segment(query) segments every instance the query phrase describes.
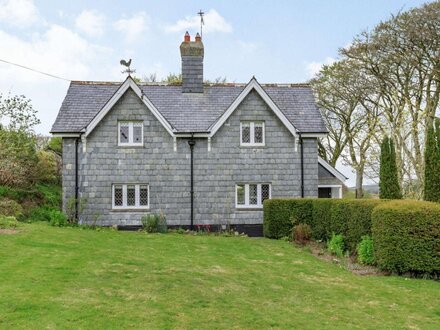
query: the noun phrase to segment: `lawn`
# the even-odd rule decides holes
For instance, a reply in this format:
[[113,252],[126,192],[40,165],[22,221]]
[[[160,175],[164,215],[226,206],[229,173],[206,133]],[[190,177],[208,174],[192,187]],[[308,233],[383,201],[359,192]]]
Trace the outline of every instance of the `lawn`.
[[17,234],[0,235],[0,328],[92,328],[96,329],[121,328],[192,328],[255,328],[375,328],[438,329],[440,322],[440,283],[428,280],[420,280],[395,277],[364,277],[352,274],[336,265],[322,261],[284,241],[235,237],[194,236],[174,234],[151,234],[127,232],[82,230],[77,228],[55,228],[43,223],[21,225]]

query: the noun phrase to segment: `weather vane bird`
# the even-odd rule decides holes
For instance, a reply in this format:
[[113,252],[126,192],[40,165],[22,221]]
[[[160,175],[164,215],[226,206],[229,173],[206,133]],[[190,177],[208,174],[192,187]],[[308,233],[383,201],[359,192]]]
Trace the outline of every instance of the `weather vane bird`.
[[196,14],[200,16],[200,36],[202,39],[202,27],[204,24],[204,18],[203,18],[205,13],[201,10]]
[[120,73],[128,73],[129,76],[133,73],[137,72],[135,70],[131,70],[130,67],[132,60],[133,59],[128,59],[130,60],[126,61],[123,59],[121,59],[120,62],[121,65],[126,67],[128,69],[126,69]]

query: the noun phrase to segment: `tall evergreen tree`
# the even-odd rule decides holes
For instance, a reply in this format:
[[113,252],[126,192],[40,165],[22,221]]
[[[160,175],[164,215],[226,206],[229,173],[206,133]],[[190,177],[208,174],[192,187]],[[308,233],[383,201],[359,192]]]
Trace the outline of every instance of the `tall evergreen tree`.
[[436,118],[433,125],[428,128],[426,144],[425,149],[425,184],[424,199],[428,201],[440,202],[440,119]]
[[381,145],[380,170],[379,195],[381,199],[401,199],[402,195],[398,180],[398,175],[396,161],[396,155],[393,141],[387,136],[385,136]]

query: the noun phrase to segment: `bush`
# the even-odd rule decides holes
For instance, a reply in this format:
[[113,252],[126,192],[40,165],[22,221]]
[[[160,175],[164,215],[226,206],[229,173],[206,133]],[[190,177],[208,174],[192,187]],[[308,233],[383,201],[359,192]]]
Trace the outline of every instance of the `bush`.
[[310,225],[313,232],[312,237],[317,240],[325,241],[331,238],[332,233],[340,233],[344,235],[346,247],[350,252],[354,252],[363,235],[371,235],[371,214],[374,207],[385,201],[381,200],[353,200],[331,199],[272,199],[264,202],[264,236],[271,238],[280,238],[284,236],[291,236],[292,226],[302,223]]
[[331,239],[327,242],[327,248],[329,252],[338,256],[338,257],[342,257],[344,253],[345,248],[343,235],[339,234],[332,234],[332,235]]
[[159,214],[150,214],[141,218],[141,221],[143,229],[144,230],[149,233],[155,233],[157,232],[162,233],[166,233],[167,231],[167,226],[166,219],[163,213],[162,212]]
[[312,235],[312,230],[309,224],[298,224],[293,227],[293,237],[292,237],[294,242],[303,245],[305,244],[311,239]]
[[68,221],[67,222],[67,217],[63,212],[56,210],[50,210],[49,213],[50,218],[49,223],[50,225],[55,226],[63,226],[67,225]]
[[23,210],[22,206],[15,201],[10,199],[5,198],[1,198],[0,201],[0,215],[7,216],[18,217],[22,215],[23,211]]
[[366,265],[373,265],[375,264],[374,253],[373,241],[371,237],[368,235],[363,235],[362,238],[361,242],[359,243],[357,247],[358,259],[359,262]]
[[5,229],[16,228],[18,224],[18,223],[17,219],[13,216],[4,216],[0,215],[0,229]]
[[392,272],[401,273],[411,272],[416,275],[429,273],[440,277],[440,205],[434,203],[417,201],[391,201],[375,208],[372,214],[372,232],[374,244],[374,254],[377,265],[381,268]]

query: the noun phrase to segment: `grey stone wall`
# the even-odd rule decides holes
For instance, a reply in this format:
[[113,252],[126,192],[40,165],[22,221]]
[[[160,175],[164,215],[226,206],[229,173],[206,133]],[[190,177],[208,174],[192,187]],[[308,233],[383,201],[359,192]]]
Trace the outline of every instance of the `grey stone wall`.
[[[190,152],[187,139],[181,138],[177,140],[177,151],[173,151],[173,139],[133,92],[129,90],[87,138],[85,153],[80,155],[80,197],[87,197],[88,203],[81,219],[86,222],[92,221],[95,215],[100,214],[99,223],[103,225],[119,224],[124,225],[140,225],[140,218],[149,211],[128,212],[112,210],[112,183],[148,183],[150,187],[150,212],[165,211],[169,225],[188,225],[190,221]],[[262,210],[254,211],[235,210],[235,183],[272,183],[272,197],[300,197],[300,152],[295,150],[294,138],[256,92],[251,92],[211,140],[211,151],[208,151],[208,139],[197,139],[194,154],[195,224],[262,224],[263,214]],[[144,146],[135,148],[117,147],[117,120],[144,120]],[[316,139],[304,139],[305,193],[307,197],[317,196],[318,170]],[[265,138],[266,146],[257,148],[240,147],[240,120],[256,120],[265,122]],[[66,151],[64,155],[66,164],[63,165],[63,193],[72,194],[70,172],[67,165],[71,158],[70,140],[66,139],[63,145]]]
[[339,185],[344,184],[327,170],[322,165],[318,164],[318,184],[321,185]]
[[62,145],[63,150],[62,167],[62,192],[63,196],[62,203],[63,211],[66,212],[68,199],[75,196],[75,138],[63,138]]

